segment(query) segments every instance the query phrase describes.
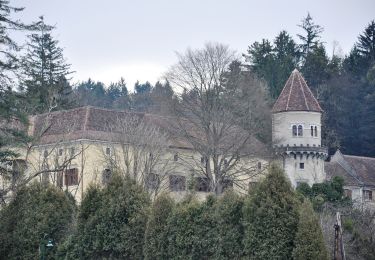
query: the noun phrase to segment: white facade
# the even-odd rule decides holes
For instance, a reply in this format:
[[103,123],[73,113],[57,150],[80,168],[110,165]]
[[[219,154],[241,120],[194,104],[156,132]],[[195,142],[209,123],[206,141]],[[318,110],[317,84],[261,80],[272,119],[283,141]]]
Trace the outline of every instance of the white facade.
[[303,182],[310,185],[317,183],[324,182],[326,178],[324,167],[324,161],[327,155],[326,148],[321,147],[321,113],[309,111],[286,111],[284,112],[278,112],[273,114],[272,133],[274,146],[277,154],[281,156],[284,170],[294,187]]

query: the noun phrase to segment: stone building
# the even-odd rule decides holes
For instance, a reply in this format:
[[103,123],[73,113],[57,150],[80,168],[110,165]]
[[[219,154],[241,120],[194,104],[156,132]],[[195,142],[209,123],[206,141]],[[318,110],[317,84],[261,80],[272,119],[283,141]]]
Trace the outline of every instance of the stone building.
[[325,181],[326,177],[324,169],[324,161],[328,155],[327,148],[323,147],[321,141],[321,132],[322,128],[321,119],[323,110],[307,85],[300,72],[295,69],[290,76],[285,85],[272,110],[272,132],[273,142],[276,153],[280,156],[285,173],[287,174],[293,186],[296,187],[299,183],[304,182],[310,185]]

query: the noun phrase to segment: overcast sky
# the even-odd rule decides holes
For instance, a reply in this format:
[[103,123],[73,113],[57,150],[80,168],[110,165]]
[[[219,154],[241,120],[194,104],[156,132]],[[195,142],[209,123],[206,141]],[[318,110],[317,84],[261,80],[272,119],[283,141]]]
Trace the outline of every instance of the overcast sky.
[[152,83],[161,78],[163,74],[176,60],[175,52],[182,52],[188,47],[199,48],[209,41],[227,44],[240,54],[246,52],[248,45],[263,38],[273,39],[278,32],[284,29],[294,36],[302,31],[297,25],[309,12],[316,23],[324,27],[323,39],[331,55],[333,41],[339,42],[344,54],[350,51],[359,34],[371,20],[375,19],[375,0],[276,0],[272,1],[262,0],[255,1],[245,0],[148,0],[34,0],[14,0],[11,4],[27,8],[21,13],[23,21],[37,20],[37,16],[44,15],[46,22],[57,26],[54,34],[64,49],[64,55],[74,71],[73,82],[91,79],[109,84],[123,76],[131,89],[136,80],[143,82],[147,80]]

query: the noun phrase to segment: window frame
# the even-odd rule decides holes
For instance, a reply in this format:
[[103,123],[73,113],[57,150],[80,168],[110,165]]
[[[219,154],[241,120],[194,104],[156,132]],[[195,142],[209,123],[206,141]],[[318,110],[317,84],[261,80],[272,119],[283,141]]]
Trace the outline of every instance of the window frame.
[[[305,170],[305,163],[304,162],[300,162],[299,165],[299,169],[301,170]],[[302,166],[302,167],[301,168],[301,166]]]
[[[373,197],[372,190],[364,189],[362,193],[363,193],[363,200],[366,201],[373,201]],[[369,196],[366,196],[367,192]]]
[[181,175],[169,175],[169,187],[170,191],[175,192],[186,191],[186,177]]
[[69,168],[71,169],[66,169],[64,173],[64,182],[65,186],[77,186],[79,184],[78,179],[78,168]]

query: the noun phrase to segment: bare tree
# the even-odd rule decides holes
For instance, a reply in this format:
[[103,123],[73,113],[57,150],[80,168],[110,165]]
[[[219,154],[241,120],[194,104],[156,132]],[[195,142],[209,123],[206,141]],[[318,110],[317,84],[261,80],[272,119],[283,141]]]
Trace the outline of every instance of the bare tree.
[[187,160],[191,164],[195,164],[194,169],[198,165],[201,173],[206,179],[210,190],[218,194],[222,193],[225,184],[229,181],[240,184],[246,175],[248,179],[260,173],[249,160],[264,153],[264,147],[258,139],[269,140],[271,129],[270,124],[270,110],[266,100],[266,92],[264,84],[236,60],[235,53],[228,49],[226,45],[209,43],[202,49],[193,50],[189,49],[183,54],[178,54],[178,62],[167,72],[166,77],[174,87],[179,88],[179,102],[174,109],[176,118],[172,120],[172,130],[177,138],[181,138],[186,141],[199,156],[192,156]]
[[[74,159],[84,156],[84,152],[89,147],[79,142],[77,149],[66,149],[72,147],[72,142],[68,141],[67,136],[74,131],[74,125],[67,126],[58,121],[52,119],[51,111],[45,117],[41,128],[38,132],[28,133],[29,137],[26,142],[11,148],[17,153],[17,157],[5,162],[0,165],[0,178],[1,176],[0,199],[1,203],[6,203],[18,190],[37,178],[43,182],[51,182],[58,186],[58,175],[68,169]],[[66,133],[49,145],[40,145],[41,141],[51,127],[66,127]]]
[[137,180],[151,195],[156,195],[165,188],[165,178],[172,172],[176,170],[176,164],[173,163],[173,153],[169,148],[169,135],[154,123],[148,121],[153,119],[151,118],[147,119],[145,115],[141,114],[129,114],[117,117],[115,124],[107,126],[112,134],[114,144],[118,143],[121,149],[116,150],[116,145],[113,146],[111,155],[106,155],[107,163],[112,169]]

